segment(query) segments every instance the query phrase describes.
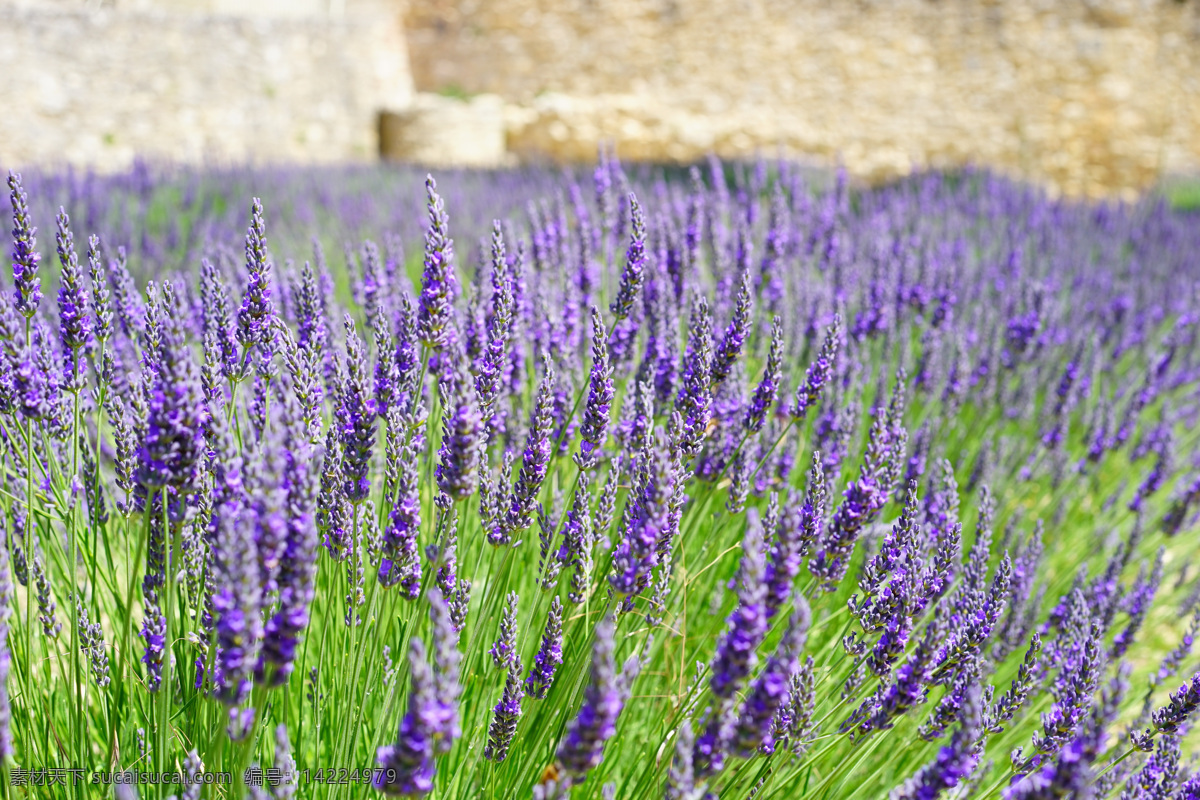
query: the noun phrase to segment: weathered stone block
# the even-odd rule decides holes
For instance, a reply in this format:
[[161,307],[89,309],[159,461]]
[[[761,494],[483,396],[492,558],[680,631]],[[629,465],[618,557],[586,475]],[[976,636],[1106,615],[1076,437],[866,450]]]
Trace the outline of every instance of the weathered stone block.
[[380,155],[387,160],[418,162],[424,164],[481,167],[500,167],[510,162],[506,142],[504,101],[496,95],[484,95],[463,99],[423,93],[418,94],[410,108],[399,111],[384,111],[379,114]]
[[376,117],[379,108],[404,108],[414,95],[400,13],[341,17],[239,17],[207,12],[86,8],[81,2],[17,5],[0,0],[0,75],[0,164],[8,166],[67,163],[106,170],[123,169],[137,156],[177,161],[322,162],[376,159],[378,151]]

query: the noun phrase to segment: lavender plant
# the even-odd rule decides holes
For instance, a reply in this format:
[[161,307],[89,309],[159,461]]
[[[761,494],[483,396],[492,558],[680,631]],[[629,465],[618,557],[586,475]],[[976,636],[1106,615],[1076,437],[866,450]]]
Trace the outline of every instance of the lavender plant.
[[[436,181],[409,168],[183,171],[140,164],[124,175],[9,174],[12,284],[0,292],[0,788],[6,797],[96,797],[92,776],[174,774],[178,783],[123,784],[117,796],[200,797],[811,798],[1193,798],[1200,795],[1192,731],[1200,703],[1200,580],[1190,558],[1198,543],[1200,363],[1194,293],[1200,225],[1150,198],[1123,206],[1054,199],[986,172],[924,173],[878,189],[829,184],[790,162],[713,163],[684,180],[604,154],[594,171],[451,172]],[[58,273],[43,271],[36,224],[54,219]],[[85,781],[45,779],[74,767]]]

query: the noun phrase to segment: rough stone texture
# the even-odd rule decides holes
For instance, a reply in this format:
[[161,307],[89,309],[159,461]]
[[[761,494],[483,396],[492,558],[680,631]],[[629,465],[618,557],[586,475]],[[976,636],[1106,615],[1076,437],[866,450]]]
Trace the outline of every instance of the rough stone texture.
[[564,159],[593,158],[599,142],[614,141],[623,157],[691,159],[710,151],[731,157],[776,150],[842,159],[852,173],[871,178],[902,174],[915,166],[983,163],[1046,182],[1070,194],[1133,193],[1168,173],[1200,169],[1200,4],[1194,0],[779,0],[412,0],[408,17],[408,39],[417,89],[496,93],[508,100],[508,146],[516,153]]
[[127,3],[92,11],[64,1],[26,6],[0,0],[0,76],[0,165],[71,163],[116,170],[129,164],[135,156],[188,161],[325,161],[374,158],[378,152],[377,114],[382,109],[407,107],[413,96],[399,2],[371,14],[245,18],[200,12],[172,13],[161,8],[179,3]]
[[411,107],[399,112],[386,112],[380,115],[380,155],[385,159],[417,162],[438,166],[498,167],[515,162],[506,147],[506,112],[504,100],[497,95],[481,94],[466,100],[425,93],[419,93]]

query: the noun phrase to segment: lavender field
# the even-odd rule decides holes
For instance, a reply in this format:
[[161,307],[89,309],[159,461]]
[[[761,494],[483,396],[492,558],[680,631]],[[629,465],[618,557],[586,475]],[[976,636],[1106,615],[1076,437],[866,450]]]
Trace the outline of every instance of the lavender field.
[[0,751],[3,797],[350,798],[354,797],[855,800],[1095,798],[1200,800],[1192,723],[1200,703],[1200,558],[1198,293],[1200,217],[1150,198],[1132,206],[1060,200],[981,170],[919,174],[884,187],[858,189],[774,160],[669,170],[602,159],[594,169],[424,173],[408,168],[183,170],[140,164],[127,174],[9,173],[12,272],[0,293],[0,627]]

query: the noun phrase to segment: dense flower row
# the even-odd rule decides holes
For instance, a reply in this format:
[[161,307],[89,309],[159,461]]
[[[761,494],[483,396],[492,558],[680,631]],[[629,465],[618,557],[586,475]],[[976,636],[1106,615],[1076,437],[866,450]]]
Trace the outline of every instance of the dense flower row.
[[[1191,643],[1200,625],[1200,589],[1189,568],[1200,504],[1200,466],[1188,456],[1200,403],[1195,296],[1200,225],[1157,204],[1091,206],[1053,200],[984,173],[925,174],[889,187],[852,193],[843,176],[816,192],[795,164],[711,165],[677,181],[603,157],[591,176],[536,173],[450,176],[470,213],[460,229],[434,178],[425,179],[420,254],[374,212],[372,190],[334,197],[361,174],[307,194],[277,175],[258,175],[278,196],[252,200],[238,258],[224,213],[178,197],[165,237],[148,211],[178,179],[140,167],[105,190],[43,176],[47,196],[72,188],[56,216],[55,257],[43,257],[22,177],[10,172],[13,286],[0,298],[0,512],[0,756],[7,766],[153,767],[158,771],[236,770],[235,796],[347,795],[346,785],[301,786],[319,765],[369,766],[372,789],[399,796],[607,797],[1200,798],[1200,776],[1182,756],[1200,685]],[[320,235],[384,226],[383,249],[368,237],[331,264],[318,237],[309,260],[285,260],[270,225],[286,205]],[[267,786],[240,786],[254,763],[275,767]]]

